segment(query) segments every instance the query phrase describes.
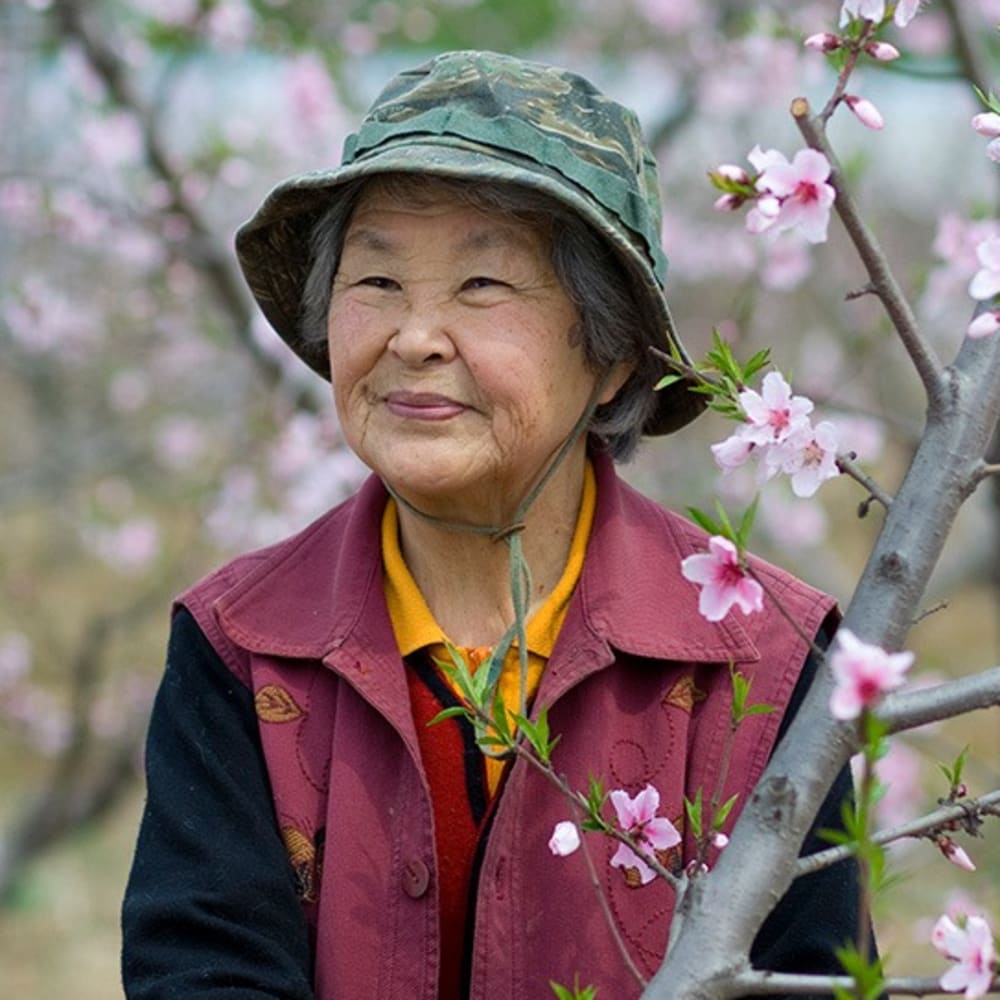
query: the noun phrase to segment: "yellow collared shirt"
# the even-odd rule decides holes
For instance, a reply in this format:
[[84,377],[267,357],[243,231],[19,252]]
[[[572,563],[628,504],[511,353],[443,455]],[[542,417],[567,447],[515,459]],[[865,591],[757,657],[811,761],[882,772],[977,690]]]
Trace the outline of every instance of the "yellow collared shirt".
[[[384,589],[391,621],[401,655],[405,657],[426,648],[430,658],[448,661],[446,646],[449,640],[438,624],[404,561],[399,543],[397,506],[391,498],[385,509],[381,526],[381,545],[385,576]],[[586,466],[580,509],[566,566],[553,591],[525,625],[529,656],[526,701],[529,705],[537,691],[542,673],[552,651],[566,615],[571,597],[579,579],[593,520],[596,497],[595,477],[589,461]],[[520,668],[517,648],[513,645],[505,658],[499,681],[499,691],[507,712],[517,711],[520,703]],[[458,647],[473,672],[490,655],[491,647]],[[491,796],[496,791],[503,769],[503,761],[486,757],[487,782]]]

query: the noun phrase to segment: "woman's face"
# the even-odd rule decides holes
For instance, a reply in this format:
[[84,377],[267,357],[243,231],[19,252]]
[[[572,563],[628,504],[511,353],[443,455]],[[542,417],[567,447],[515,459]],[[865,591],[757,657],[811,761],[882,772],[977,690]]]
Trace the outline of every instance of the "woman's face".
[[[429,511],[501,518],[519,501],[570,432],[586,406],[596,382],[575,335],[578,314],[551,269],[547,240],[533,227],[507,217],[475,210],[445,189],[430,187],[425,198],[403,199],[375,186],[364,193],[349,225],[332,293],[328,330],[334,396],[345,437],[358,456],[409,501]],[[621,382],[612,379],[601,400],[611,399]]]

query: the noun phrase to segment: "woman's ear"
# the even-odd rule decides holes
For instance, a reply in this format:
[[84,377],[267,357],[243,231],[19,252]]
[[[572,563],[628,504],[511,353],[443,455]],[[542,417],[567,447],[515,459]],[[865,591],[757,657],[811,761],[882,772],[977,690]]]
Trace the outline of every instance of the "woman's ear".
[[604,405],[612,400],[635,370],[635,365],[621,362],[610,369],[604,380],[604,385],[598,400],[598,405]]

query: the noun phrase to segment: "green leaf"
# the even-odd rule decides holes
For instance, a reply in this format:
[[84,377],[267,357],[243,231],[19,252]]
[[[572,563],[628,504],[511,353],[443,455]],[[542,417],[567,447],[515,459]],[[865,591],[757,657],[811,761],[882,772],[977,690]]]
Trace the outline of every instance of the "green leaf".
[[743,368],[744,383],[750,382],[756,375],[756,374],[770,363],[770,348],[765,348],[755,353],[745,364]]
[[696,839],[700,838],[702,834],[702,790],[699,788],[693,801],[684,796],[684,806],[690,828],[693,835]]
[[711,535],[718,535],[723,533],[721,526],[716,523],[711,517],[695,507],[687,507],[686,509],[689,516],[698,526]]
[[750,706],[744,710],[744,716],[768,714],[775,711],[775,707],[765,703],[759,703]]
[[719,533],[725,534],[725,536],[736,544],[738,536],[732,525],[727,512],[719,499],[715,497],[714,506],[724,531]]
[[654,391],[666,388],[683,380],[683,376],[675,373],[664,376],[654,385]]
[[746,548],[748,539],[754,523],[758,508],[760,499],[760,492],[756,493],[752,502],[743,515],[740,524],[736,539],[737,546],[741,552]]
[[713,830],[717,831],[721,829],[740,795],[735,794],[717,809],[712,825]]
[[460,717],[468,717],[470,713],[464,706],[453,706],[442,710],[438,713],[430,720],[425,724],[429,727],[451,718]]

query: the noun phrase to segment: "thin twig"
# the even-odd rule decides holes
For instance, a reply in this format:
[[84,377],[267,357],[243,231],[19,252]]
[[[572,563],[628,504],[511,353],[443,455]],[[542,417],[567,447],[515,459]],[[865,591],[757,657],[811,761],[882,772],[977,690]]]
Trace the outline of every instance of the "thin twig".
[[870,477],[860,469],[856,463],[856,456],[854,452],[840,454],[836,455],[836,463],[841,472],[858,482],[869,492],[869,499],[863,503],[864,513],[859,507],[859,516],[864,516],[867,512],[867,506],[871,500],[878,501],[888,512],[894,499],[886,492]]
[[983,463],[977,471],[977,480],[980,481],[991,476],[1000,476],[1000,463]]
[[822,122],[811,114],[809,102],[800,96],[792,102],[791,112],[800,131],[810,147],[823,153],[831,165],[830,182],[836,192],[835,206],[847,232],[866,267],[871,282],[913,363],[924,386],[930,405],[935,408],[942,406],[945,396],[945,384],[942,366],[933,349],[920,332],[915,315],[901,290],[877,241],[865,222],[843,178],[843,172],[828,142]]
[[[849,992],[857,987],[855,980],[847,976],[824,976],[752,970],[736,975],[735,982],[743,996],[797,995],[812,996],[818,994],[833,995],[835,988]],[[883,981],[883,992],[887,994],[916,997],[954,995],[962,992],[962,988],[955,990],[945,990],[941,988],[939,980],[932,977],[890,977]],[[1000,982],[995,978],[988,993],[994,994],[1000,992]]]
[[[128,65],[102,31],[92,23],[92,15],[79,0],[53,0],[52,11],[63,35],[78,44],[91,68],[104,85],[112,102],[133,116],[141,128],[145,158],[150,168],[165,184],[170,194],[170,210],[183,217],[191,227],[192,236],[182,250],[198,272],[204,276],[220,305],[230,319],[235,336],[270,385],[278,389],[288,383],[283,369],[258,343],[253,333],[253,312],[248,294],[236,271],[229,250],[220,243],[209,222],[185,191],[182,173],[171,156],[156,111],[136,88]],[[315,409],[315,404],[308,392],[291,389],[295,404],[304,409]]]
[[[873,833],[870,838],[873,843],[881,845],[912,837],[925,837],[956,821],[967,819],[972,812],[978,815],[993,815],[995,809],[1000,803],[1000,789],[975,799],[963,800],[897,826]],[[832,847],[798,859],[797,877],[824,869],[856,854],[855,845],[845,844]]]
[[806,633],[799,622],[788,612],[781,601],[749,563],[746,568],[749,574],[761,587],[765,594],[798,635],[807,643],[810,650],[820,664],[825,662],[826,654],[824,650],[817,645],[814,638]]
[[1000,665],[927,688],[895,692],[887,696],[879,710],[879,717],[886,724],[889,733],[896,733],[955,716],[1000,705]]

